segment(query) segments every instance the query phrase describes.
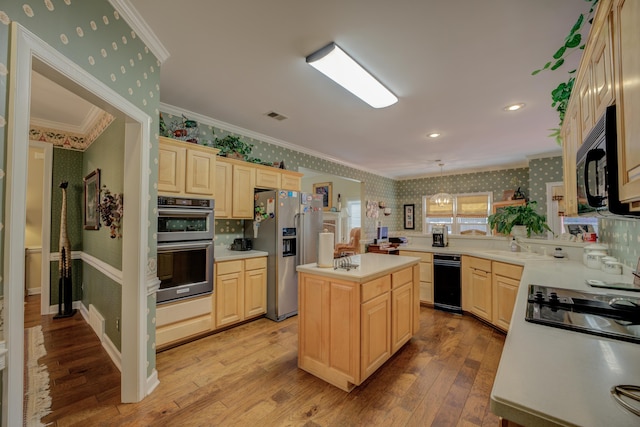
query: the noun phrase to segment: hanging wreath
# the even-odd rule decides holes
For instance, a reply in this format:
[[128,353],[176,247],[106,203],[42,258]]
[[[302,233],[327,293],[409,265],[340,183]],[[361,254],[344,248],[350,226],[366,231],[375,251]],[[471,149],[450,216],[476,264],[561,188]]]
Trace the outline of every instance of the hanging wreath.
[[101,193],[100,203],[98,208],[101,220],[103,225],[110,227],[110,238],[121,238],[122,236],[120,232],[121,222],[123,215],[123,194],[112,194],[106,186],[103,186]]

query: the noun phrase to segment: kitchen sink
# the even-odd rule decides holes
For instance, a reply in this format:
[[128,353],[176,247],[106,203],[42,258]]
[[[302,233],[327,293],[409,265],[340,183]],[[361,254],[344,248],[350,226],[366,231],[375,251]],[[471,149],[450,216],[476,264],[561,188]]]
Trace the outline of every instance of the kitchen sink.
[[484,253],[491,255],[507,258],[521,260],[549,260],[553,259],[551,256],[539,254],[531,252],[514,252],[503,250],[485,250]]

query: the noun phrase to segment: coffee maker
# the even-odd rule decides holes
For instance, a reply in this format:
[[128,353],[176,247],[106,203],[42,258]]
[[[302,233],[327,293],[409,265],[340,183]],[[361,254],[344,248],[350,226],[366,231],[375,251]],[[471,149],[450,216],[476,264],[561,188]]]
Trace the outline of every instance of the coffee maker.
[[433,240],[432,247],[444,247],[448,246],[448,227],[445,225],[438,225],[432,227],[432,236]]

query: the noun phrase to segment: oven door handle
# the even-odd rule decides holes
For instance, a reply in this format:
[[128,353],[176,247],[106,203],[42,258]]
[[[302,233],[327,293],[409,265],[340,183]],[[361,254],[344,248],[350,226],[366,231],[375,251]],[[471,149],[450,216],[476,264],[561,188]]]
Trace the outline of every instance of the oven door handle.
[[158,209],[158,216],[172,216],[176,215],[194,217],[202,217],[204,213],[205,216],[213,213],[213,209],[184,209],[179,208],[175,209]]
[[166,252],[172,250],[190,249],[207,248],[212,246],[214,244],[210,241],[203,242],[201,241],[195,241],[193,242],[186,242],[164,243],[159,243],[157,247],[158,252]]

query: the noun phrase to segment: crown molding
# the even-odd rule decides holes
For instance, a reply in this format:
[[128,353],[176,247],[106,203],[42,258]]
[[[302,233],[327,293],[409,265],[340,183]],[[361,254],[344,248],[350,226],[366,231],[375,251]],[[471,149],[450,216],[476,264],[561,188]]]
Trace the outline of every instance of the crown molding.
[[117,11],[129,25],[132,29],[148,47],[160,62],[163,63],[169,58],[170,54],[141,15],[133,5],[127,0],[109,0],[109,2]]
[[560,157],[564,154],[563,153],[561,149],[557,149],[559,150],[555,150],[536,154],[528,155],[525,157],[529,160],[530,160],[555,157]]
[[464,175],[466,174],[481,173],[514,169],[528,168],[529,164],[528,160],[524,161],[500,165],[489,166],[482,168],[462,169],[443,173],[438,172],[399,178],[395,178],[399,181],[403,181],[437,177],[443,176]]
[[256,132],[218,120],[193,112],[161,102],[159,108],[161,112],[165,112],[179,117],[183,114],[189,118],[199,123],[220,128],[226,131],[272,144],[278,146],[333,162],[348,167],[375,175],[395,180],[398,179],[391,176],[381,174],[380,172],[364,168],[362,166],[350,163],[307,148],[298,146],[294,144]]

